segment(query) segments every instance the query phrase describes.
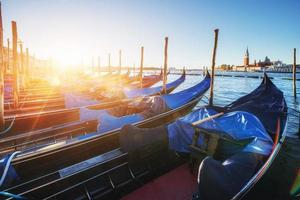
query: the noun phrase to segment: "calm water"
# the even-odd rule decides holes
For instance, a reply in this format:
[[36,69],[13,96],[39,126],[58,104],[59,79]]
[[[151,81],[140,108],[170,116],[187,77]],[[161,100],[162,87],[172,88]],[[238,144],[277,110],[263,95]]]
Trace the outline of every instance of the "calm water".
[[[295,183],[297,172],[300,168],[300,150],[299,127],[300,94],[300,81],[297,81],[296,85],[299,88],[297,92],[297,99],[292,96],[292,80],[284,80],[284,78],[291,77],[291,74],[280,73],[276,74],[270,73],[269,76],[274,78],[271,80],[275,83],[277,87],[283,91],[288,105],[289,109],[288,124],[288,136],[278,156],[268,172],[258,184],[254,188],[253,193],[266,195],[261,199],[296,199],[291,197],[290,193],[293,186],[297,186]],[[255,89],[260,83],[262,79],[254,78],[230,77],[215,76],[215,91],[214,104],[219,105],[226,105]],[[173,92],[182,90],[191,86],[202,80],[203,76],[197,76],[187,75],[186,81]],[[180,76],[171,74],[168,81],[172,81]],[[203,105],[208,101],[205,97],[196,107]],[[262,73],[250,73],[250,75],[257,75],[262,76]],[[228,72],[222,74],[237,74]],[[300,74],[297,74],[297,78],[300,78]],[[243,73],[237,73],[241,75],[246,75]],[[208,96],[209,92],[205,95]],[[219,71],[217,74],[221,74]]]

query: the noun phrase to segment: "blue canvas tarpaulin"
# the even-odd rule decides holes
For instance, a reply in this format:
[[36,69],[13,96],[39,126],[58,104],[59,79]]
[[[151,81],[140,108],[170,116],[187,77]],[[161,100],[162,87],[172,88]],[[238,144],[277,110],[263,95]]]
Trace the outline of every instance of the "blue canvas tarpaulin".
[[275,134],[277,125],[277,119],[280,118],[281,120],[281,127],[284,127],[285,122],[285,118],[283,115],[287,110],[286,101],[285,103],[283,92],[276,87],[269,78],[268,78],[266,74],[260,86],[250,93],[242,97],[237,100],[226,106],[225,105],[226,110],[231,111],[245,111],[253,114],[260,119],[266,130],[271,134]]
[[[204,80],[192,87],[183,91],[178,93],[161,95],[162,96],[146,97],[141,100],[142,101],[134,102],[128,107],[136,107],[136,109],[140,111],[135,114],[130,114],[126,113],[126,109],[121,109],[115,108],[104,110],[93,110],[86,108],[80,108],[80,120],[87,120],[98,119],[99,123],[98,128],[98,133],[102,133],[118,128],[120,128],[125,125],[135,123],[162,113],[169,111],[170,109],[169,104],[174,109],[184,105],[190,101],[194,99],[198,98],[205,93],[208,89],[210,85],[210,77],[211,76],[207,75]],[[177,98],[185,93],[185,98],[181,101],[176,104],[176,108],[172,97]],[[116,113],[114,117],[114,112],[118,112]],[[120,114],[121,111],[124,114]]]
[[194,86],[185,90],[176,93],[171,96],[162,96],[162,97],[167,103],[168,107],[172,109],[178,107],[179,105],[183,105],[190,101],[192,99],[198,97],[199,91],[201,91],[200,94],[204,93],[210,85],[210,76],[208,73],[207,75],[203,81],[201,83]]
[[[126,114],[126,110],[123,116],[117,117],[119,116],[115,116],[110,112],[115,112],[116,108],[109,109],[105,110],[94,110],[86,108],[80,108],[80,120],[84,121],[89,120],[97,119],[99,123],[97,129],[98,133],[103,133],[114,129],[119,128],[127,124],[131,124],[153,116],[158,114],[164,112],[168,111],[169,109],[163,99],[158,96],[153,97],[149,97],[145,98],[141,101],[133,103],[130,107],[135,107],[143,110],[139,113],[135,114]],[[120,113],[117,114],[120,115]]]
[[[253,152],[268,155],[271,151],[273,145],[273,141],[266,131],[264,127],[257,117],[249,113],[241,111],[233,111],[235,112],[230,112],[212,120],[202,123],[197,127],[217,133],[229,135],[233,140],[240,140],[253,139],[242,151],[249,152]],[[192,122],[199,120],[204,119],[217,113],[217,111],[210,109],[204,108],[197,110],[169,125],[168,124],[169,143],[171,148],[176,151],[183,152],[190,152],[190,148],[189,145],[192,144],[192,138],[195,132],[195,130],[191,125]],[[203,138],[200,137],[198,141],[199,146],[205,145],[203,142]]]
[[[123,90],[124,94],[126,97],[127,98],[134,98],[142,96],[147,96],[157,94],[161,92],[162,92],[163,86],[159,86],[157,87],[146,88],[142,88],[130,89],[131,88],[125,89]],[[180,78],[170,83],[166,84],[166,86],[167,90],[172,88],[176,88],[179,85],[185,81],[185,74],[183,74]]]
[[[239,134],[242,136],[254,136],[251,142],[244,147],[241,151],[237,151],[223,161],[216,160],[210,157],[205,158],[200,164],[198,177],[199,189],[199,199],[219,199],[221,200],[230,199],[240,191],[242,187],[246,184],[262,165],[264,159],[272,152],[273,146],[272,138],[268,134],[274,135],[278,131],[277,124],[279,119],[281,123],[280,134],[284,130],[284,126],[286,119],[287,106],[282,92],[271,82],[269,78],[265,75],[264,80],[258,88],[249,94],[241,98],[224,108],[226,115],[238,112],[241,113],[251,113],[250,115],[255,117],[261,123],[255,123],[247,117],[242,115],[234,120],[240,122],[236,125],[232,120],[228,120],[228,124],[224,124],[223,129],[227,130],[233,133],[234,135]],[[214,130],[219,130],[219,127],[214,127]],[[242,130],[240,132],[233,129]],[[247,128],[244,132],[243,127]],[[219,122],[220,118],[215,120]],[[208,129],[212,127],[208,125]],[[242,126],[239,124],[245,124]]]
[[71,93],[65,93],[64,95],[65,103],[65,107],[68,108],[85,107],[83,106],[95,105],[100,103],[99,101],[92,99],[89,97],[81,95],[79,95]]

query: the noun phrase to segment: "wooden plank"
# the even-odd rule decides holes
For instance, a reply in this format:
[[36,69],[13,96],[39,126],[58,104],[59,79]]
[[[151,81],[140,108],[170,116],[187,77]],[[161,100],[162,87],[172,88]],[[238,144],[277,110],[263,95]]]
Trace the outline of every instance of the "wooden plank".
[[202,119],[192,123],[193,126],[196,126],[203,123],[211,120],[223,115],[224,113],[225,112],[222,112],[218,113],[209,117]]

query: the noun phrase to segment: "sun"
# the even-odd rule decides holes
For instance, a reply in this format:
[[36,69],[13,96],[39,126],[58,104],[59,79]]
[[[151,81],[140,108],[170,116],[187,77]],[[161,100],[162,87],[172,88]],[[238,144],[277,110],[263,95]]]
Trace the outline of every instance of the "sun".
[[75,50],[65,49],[62,48],[60,51],[59,49],[57,53],[53,55],[54,59],[56,62],[60,67],[68,67],[74,65],[78,65],[80,63],[80,59],[81,57],[80,53],[77,53],[73,51]]

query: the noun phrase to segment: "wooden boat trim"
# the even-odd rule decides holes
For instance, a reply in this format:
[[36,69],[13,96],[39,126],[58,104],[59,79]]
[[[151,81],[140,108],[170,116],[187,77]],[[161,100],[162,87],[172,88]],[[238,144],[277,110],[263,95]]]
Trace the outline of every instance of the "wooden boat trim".
[[[41,129],[34,131],[24,133],[24,134],[7,137],[0,140],[0,144],[1,146],[0,150],[0,154],[2,154],[2,152],[6,151],[9,149],[19,150],[17,149],[21,147],[26,147],[26,145],[30,144],[34,144],[38,142],[39,141],[43,141],[47,139],[51,139],[55,141],[58,138],[62,138],[60,137],[66,136],[69,138],[73,137],[75,131],[79,129],[83,129],[84,133],[96,132],[96,128],[98,123],[97,120],[90,120],[88,121],[78,121],[67,123],[63,125],[50,127],[49,128]],[[41,134],[45,137],[37,137]],[[49,144],[52,141],[48,141]],[[33,140],[32,141],[33,138],[37,138]],[[12,144],[10,145],[7,144]]]
[[[103,168],[101,173],[87,179],[83,180],[78,183],[76,183],[71,187],[76,187],[82,184],[82,182],[88,182],[88,181],[93,179],[104,175],[122,166],[128,165],[127,159],[128,155],[128,153],[127,152],[123,152],[119,149],[115,149],[111,151],[104,153],[96,157],[100,157],[106,154],[110,154],[112,153],[117,155],[113,156],[111,156],[107,158],[102,158],[103,160],[97,163],[96,164],[83,169],[81,169],[74,173],[61,177],[58,178],[42,184],[25,191],[19,194],[21,195],[25,195],[27,194],[48,186],[48,187],[58,182],[63,181],[69,178],[79,174],[83,171],[83,173],[91,169],[94,169],[100,166]],[[51,173],[36,178],[12,187],[7,189],[6,191],[9,190],[13,190],[26,185],[31,183],[43,181],[43,179],[52,178],[50,177],[59,173],[59,170],[58,170]],[[70,189],[71,188],[67,188],[64,190],[49,196],[45,198],[48,199]],[[117,163],[121,161],[121,163]]]

